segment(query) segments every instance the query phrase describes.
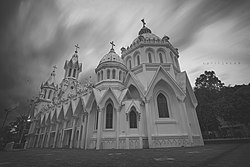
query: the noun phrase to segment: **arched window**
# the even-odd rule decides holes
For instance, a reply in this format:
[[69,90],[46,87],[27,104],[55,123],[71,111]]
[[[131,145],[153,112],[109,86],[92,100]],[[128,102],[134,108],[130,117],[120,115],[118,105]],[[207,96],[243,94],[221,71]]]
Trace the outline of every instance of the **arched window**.
[[119,71],[119,80],[122,80],[122,73],[123,72]]
[[137,128],[137,116],[133,108],[132,108],[129,114],[129,118],[130,128]]
[[165,118],[169,117],[169,114],[167,100],[166,98],[161,92],[157,97],[158,113],[159,111],[159,118]]
[[101,71],[101,80],[103,80],[103,71]]
[[112,104],[109,103],[106,108],[106,129],[112,129],[113,119],[113,108]]
[[123,82],[125,80],[126,74],[127,73],[123,72]]
[[131,60],[129,60],[129,69],[133,68],[132,67]]
[[152,58],[151,53],[148,53],[149,64],[150,63],[152,63]]
[[138,54],[137,59],[137,65],[140,65],[140,56]]
[[98,83],[100,80],[100,73],[98,71]]
[[162,53],[159,53],[160,63],[163,63],[163,58]]
[[77,76],[76,75],[76,69],[74,69],[73,72],[73,77]]
[[115,79],[116,74],[116,70],[114,68],[112,71],[112,79]]
[[98,113],[99,115],[98,110],[96,110],[95,125],[95,128],[97,131],[98,127]]
[[71,73],[72,69],[70,68],[68,73],[68,77],[72,76],[71,75]]
[[47,90],[45,88],[44,93],[44,97],[42,98],[46,98],[46,96]]
[[50,100],[50,98],[52,91],[53,90],[49,90],[48,100],[49,98]]
[[110,70],[108,68],[107,73],[107,79],[110,79]]

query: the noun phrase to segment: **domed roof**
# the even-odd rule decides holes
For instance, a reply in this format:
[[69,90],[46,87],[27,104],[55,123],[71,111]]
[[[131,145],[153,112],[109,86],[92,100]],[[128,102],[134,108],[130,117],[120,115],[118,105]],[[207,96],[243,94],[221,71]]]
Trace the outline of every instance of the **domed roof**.
[[141,34],[132,42],[134,43],[138,43],[136,42],[141,41],[145,39],[146,40],[154,40],[152,39],[157,40],[161,40],[159,37],[152,33],[151,34],[151,30],[150,32]]
[[101,60],[99,64],[101,64],[107,62],[116,62],[120,63],[124,65],[123,61],[119,55],[115,53],[117,52],[114,51],[114,49],[111,49],[109,53],[105,55],[104,56]]

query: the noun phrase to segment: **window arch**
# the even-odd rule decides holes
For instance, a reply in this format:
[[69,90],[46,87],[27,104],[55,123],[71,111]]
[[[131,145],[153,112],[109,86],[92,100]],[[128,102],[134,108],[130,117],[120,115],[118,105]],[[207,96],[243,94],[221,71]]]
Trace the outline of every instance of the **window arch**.
[[101,71],[101,80],[103,80],[103,71]]
[[132,67],[132,64],[130,59],[129,61],[129,69],[133,68]]
[[70,68],[68,73],[68,77],[72,76],[71,75],[71,73],[72,69]]
[[159,53],[160,63],[163,63],[163,58],[162,53]]
[[129,114],[129,120],[130,128],[137,128],[137,116],[134,108],[133,106]]
[[44,93],[44,98],[46,98],[46,96],[47,90],[45,88]]
[[159,118],[165,118],[169,117],[169,114],[167,101],[166,97],[161,93],[157,96],[157,104],[158,108]]
[[110,69],[108,69],[107,72],[107,79],[110,79]]
[[106,108],[106,129],[112,129],[113,121],[113,107],[111,103],[109,103]]
[[98,83],[100,80],[100,72],[98,72]]
[[50,98],[52,91],[53,90],[49,90],[48,100],[49,98],[50,100]]
[[140,56],[138,54],[137,59],[137,65],[140,65]]
[[119,71],[119,80],[122,80],[122,73],[123,72]]
[[73,72],[73,77],[77,76],[76,75],[76,69],[74,69]]
[[112,71],[112,79],[115,79],[116,74],[116,70],[114,68]]
[[152,63],[152,57],[151,53],[148,53],[148,57],[149,63]]

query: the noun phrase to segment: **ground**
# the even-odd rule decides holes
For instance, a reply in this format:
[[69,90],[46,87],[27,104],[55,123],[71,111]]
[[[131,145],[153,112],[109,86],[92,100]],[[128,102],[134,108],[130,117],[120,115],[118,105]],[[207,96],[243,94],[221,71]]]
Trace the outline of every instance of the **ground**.
[[239,144],[210,144],[203,147],[181,148],[150,149],[136,150],[90,150],[68,149],[36,149],[20,150],[5,152],[0,152],[0,167],[13,167],[19,166],[21,167],[36,166],[47,167],[45,166],[56,167],[83,166],[120,167],[135,167],[139,166],[148,167],[164,166],[173,167],[186,167],[190,166],[194,167],[199,166],[228,167],[235,166],[239,167],[250,166],[250,143],[243,143]]

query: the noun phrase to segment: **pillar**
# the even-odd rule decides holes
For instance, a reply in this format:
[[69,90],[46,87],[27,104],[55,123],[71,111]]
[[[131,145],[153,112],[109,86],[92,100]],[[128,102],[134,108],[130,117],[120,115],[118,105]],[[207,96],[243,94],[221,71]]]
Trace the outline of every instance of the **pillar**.
[[47,127],[45,127],[44,131],[43,140],[42,138],[41,148],[43,148],[44,144],[44,142],[46,134]]
[[82,128],[83,116],[83,114],[80,114],[80,121],[79,119],[80,122],[79,133],[78,137],[77,148],[82,148],[80,147],[81,141],[79,140],[83,139],[82,140],[84,139],[81,137],[83,132],[82,130],[83,126]]
[[57,147],[56,146],[56,141],[60,139],[57,139],[58,134],[59,122],[56,123],[56,128],[55,137],[53,143],[53,148]]
[[150,99],[146,99],[145,97],[145,108],[146,112],[147,128],[147,132],[148,138],[149,148],[152,148],[152,131],[151,133],[152,129],[152,125],[151,118],[152,120],[151,113],[151,108],[149,104],[150,103]]
[[62,133],[61,137],[60,146],[61,149],[63,146],[63,142],[65,133],[64,129],[66,128],[66,123],[67,123],[64,119],[63,124]]
[[52,127],[52,125],[51,125],[47,128],[49,128],[47,142],[46,140],[45,147],[49,147],[50,136]]
[[84,148],[86,150],[88,146],[88,137],[89,133],[88,135],[89,127],[89,115],[87,112],[84,118],[83,132],[82,135],[83,135],[82,139],[83,137],[82,142],[82,147],[80,148]]
[[117,122],[116,127],[116,149],[119,149],[119,142],[120,128],[120,114],[121,108],[120,106],[118,110],[116,110],[117,112],[116,111],[117,116],[116,121]]
[[100,109],[98,108],[97,112],[98,110],[98,125],[97,134],[97,138],[96,149],[99,150],[100,149],[101,139],[101,127],[102,113]]
[[140,148],[143,148],[142,135],[142,126],[141,115],[142,114],[138,113],[138,124],[139,136],[139,140]]
[[77,118],[73,117],[73,126],[70,140],[70,144],[69,148],[72,148],[73,146],[74,139],[75,133],[75,129],[76,119]]

